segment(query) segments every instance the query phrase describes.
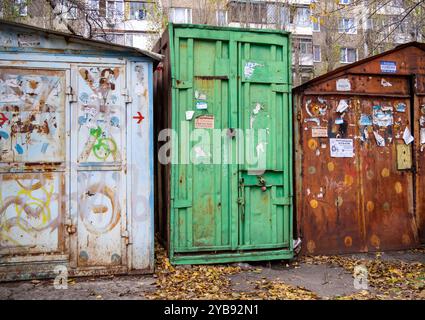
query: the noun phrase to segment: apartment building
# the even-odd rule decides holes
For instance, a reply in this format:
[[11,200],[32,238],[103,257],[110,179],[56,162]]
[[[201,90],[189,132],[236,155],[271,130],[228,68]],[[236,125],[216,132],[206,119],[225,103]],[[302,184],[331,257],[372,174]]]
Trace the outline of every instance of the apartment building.
[[390,49],[399,44],[413,40],[408,18],[400,21],[405,10],[403,1],[387,1],[383,2],[371,1],[337,0],[313,1],[312,9],[313,44],[312,48],[315,77],[343,65],[348,64],[367,57]]
[[156,1],[107,0],[13,0],[4,0],[3,5],[0,4],[0,17],[12,19],[16,21],[51,29],[79,34],[87,37],[145,49],[151,48],[153,39],[157,37],[162,28],[162,17]]
[[57,30],[75,32],[86,36],[144,49],[150,49],[157,39],[168,22],[181,23],[192,23],[239,27],[283,29],[292,33],[293,53],[293,84],[297,85],[337,67],[391,48],[398,44],[413,40],[420,40],[420,33],[414,30],[415,24],[406,19],[400,24],[395,23],[404,11],[405,2],[397,0],[381,2],[375,1],[336,0],[110,0],[41,0],[37,1],[21,0],[3,0],[3,6],[0,6],[0,15],[13,15],[15,20]]
[[265,0],[260,1],[242,0],[229,0],[227,5],[228,19],[228,25],[236,27],[265,28],[282,29],[292,33],[293,53],[293,84],[297,85],[312,78],[314,73],[313,67],[312,40],[312,30],[311,11],[310,6],[312,1],[294,0],[279,1]]

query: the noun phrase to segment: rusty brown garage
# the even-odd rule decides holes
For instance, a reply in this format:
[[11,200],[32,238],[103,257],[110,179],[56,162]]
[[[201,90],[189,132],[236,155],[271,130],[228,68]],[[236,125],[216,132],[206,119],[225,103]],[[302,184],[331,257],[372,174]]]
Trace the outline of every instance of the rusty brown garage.
[[296,164],[297,233],[303,240],[303,252],[310,254],[325,254],[376,251],[412,248],[425,241],[425,194],[422,189],[425,183],[425,44],[412,42],[383,53],[340,68],[310,81],[294,89]]

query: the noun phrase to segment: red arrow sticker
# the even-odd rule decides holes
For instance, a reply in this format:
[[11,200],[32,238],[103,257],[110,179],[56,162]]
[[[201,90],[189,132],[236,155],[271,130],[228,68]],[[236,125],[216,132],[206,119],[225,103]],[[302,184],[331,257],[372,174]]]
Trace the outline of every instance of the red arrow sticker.
[[137,112],[138,115],[137,116],[133,116],[133,119],[139,120],[137,122],[137,124],[140,124],[143,119],[144,119],[143,115],[139,112]]
[[0,127],[3,126],[4,123],[9,120],[4,114],[5,113],[0,113]]

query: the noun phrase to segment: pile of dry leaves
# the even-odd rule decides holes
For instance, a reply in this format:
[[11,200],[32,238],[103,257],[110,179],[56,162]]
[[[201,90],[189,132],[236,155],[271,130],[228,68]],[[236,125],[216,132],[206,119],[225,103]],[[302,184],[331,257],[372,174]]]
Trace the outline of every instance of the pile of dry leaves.
[[367,259],[356,259],[344,256],[322,256],[306,257],[302,258],[303,263],[318,264],[330,264],[340,266],[352,274],[356,265],[362,265],[366,267],[368,272],[368,283],[372,290],[366,291],[362,291],[351,296],[339,297],[342,299],[425,299],[425,268],[424,264],[416,262],[409,263],[397,260],[385,261],[381,259],[381,254],[377,253],[375,259],[371,260]]
[[[249,291],[245,292],[232,288],[232,283],[229,277],[242,272],[256,272],[256,270],[243,270],[238,264],[226,265],[172,266],[169,262],[165,250],[158,244],[156,250],[156,290],[146,297],[153,299],[218,299],[222,300],[233,299],[245,300],[250,299],[266,299],[275,300],[279,299],[294,300],[321,299],[316,294],[302,287],[288,285],[277,279],[275,280],[266,279],[250,282]],[[422,263],[408,263],[400,261],[383,261],[378,253],[375,259],[356,259],[345,256],[318,256],[301,258],[298,263],[317,264],[327,264],[340,266],[352,274],[356,265],[362,265],[367,268],[368,276],[369,290],[358,291],[354,294],[334,298],[343,300],[350,299],[362,300],[375,299],[425,299],[425,269]]]
[[152,294],[148,295],[148,298],[155,299],[168,299],[172,300],[183,299],[235,299],[232,295],[230,288],[230,280],[225,276],[240,272],[240,268],[231,266],[190,266],[192,267],[179,266],[173,267],[170,263],[163,248],[159,245],[156,246],[156,269],[155,276],[157,277],[156,284],[157,290]]
[[229,278],[230,275],[242,272],[242,270],[239,266],[231,265],[213,265],[191,266],[172,266],[167,258],[165,250],[159,245],[156,246],[156,291],[146,296],[151,299],[168,299],[172,300],[183,299],[218,299],[222,300],[233,299],[243,300],[260,299],[270,299],[274,300],[281,299],[318,299],[315,294],[303,288],[287,285],[279,281],[269,281],[264,279],[260,281],[255,281],[255,290],[248,292],[241,292],[233,290]]

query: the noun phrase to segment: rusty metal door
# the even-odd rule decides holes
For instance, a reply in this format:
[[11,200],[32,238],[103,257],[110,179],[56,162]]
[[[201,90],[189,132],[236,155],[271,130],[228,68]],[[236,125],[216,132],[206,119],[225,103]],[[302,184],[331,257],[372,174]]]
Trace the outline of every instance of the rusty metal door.
[[[388,95],[381,97],[331,95],[325,96],[308,95],[303,97],[299,129],[303,152],[302,164],[303,182],[301,198],[301,218],[306,251],[312,254],[353,252],[408,248],[417,241],[417,237],[414,216],[414,207],[412,151],[412,143],[410,135],[413,131],[411,119],[411,101],[409,97],[392,97]],[[408,80],[401,80],[400,85],[408,90]]]
[[372,126],[359,126],[359,134],[364,140],[359,140],[359,150],[356,160],[361,171],[359,178],[359,190],[361,194],[361,214],[364,218],[362,229],[365,241],[365,250],[372,251],[384,249],[398,249],[409,248],[417,241],[416,228],[414,223],[413,182],[412,142],[409,136],[413,131],[411,119],[411,102],[409,98],[365,98],[361,99],[361,106],[356,114],[360,122],[362,115],[372,115]]
[[123,66],[109,65],[85,65],[72,68],[73,88],[76,88],[72,110],[71,148],[73,164],[71,172],[73,201],[71,210],[76,229],[72,243],[74,253],[73,264],[81,268],[96,266],[121,267],[127,265],[126,242],[127,235],[126,218],[126,154],[125,150],[126,132],[126,101],[125,74]]
[[66,146],[66,98],[65,90],[69,75],[66,70],[54,70],[15,68],[0,68],[0,221],[0,265],[36,261],[67,261],[68,257],[67,235],[64,229],[67,218],[68,202],[66,168],[68,154]]
[[414,144],[413,160],[415,165],[416,172],[415,183],[415,200],[416,218],[420,242],[425,244],[425,192],[423,192],[423,186],[425,186],[425,75],[417,75],[415,79],[414,79],[416,86],[413,86],[414,90],[413,100],[414,106],[414,121],[413,119],[415,141]]

